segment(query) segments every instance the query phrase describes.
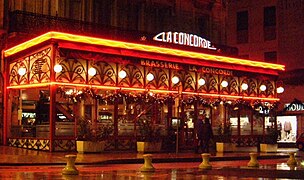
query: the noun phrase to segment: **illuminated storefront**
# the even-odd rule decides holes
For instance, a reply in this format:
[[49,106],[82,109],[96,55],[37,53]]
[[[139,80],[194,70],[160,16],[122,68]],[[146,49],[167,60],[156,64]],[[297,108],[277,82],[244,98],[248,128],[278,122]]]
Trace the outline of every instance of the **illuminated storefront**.
[[[8,49],[4,52],[5,58],[5,101],[4,144],[26,148],[56,151],[74,150],[77,131],[77,117],[83,116],[92,119],[93,125],[107,124],[113,126],[114,130],[107,146],[107,150],[130,150],[134,148],[137,134],[137,121],[143,116],[151,119],[154,125],[162,128],[162,135],[164,139],[169,136],[170,131],[174,131],[172,118],[177,117],[181,118],[180,141],[180,148],[193,148],[195,135],[194,136],[195,123],[200,115],[210,117],[215,135],[220,125],[232,124],[232,140],[242,146],[255,146],[258,136],[265,136],[266,132],[265,122],[275,116],[275,108],[278,101],[276,80],[279,72],[285,70],[283,65],[227,57],[174,48],[168,48],[143,44],[144,42],[134,43],[56,32],[50,32]],[[208,43],[207,48],[215,49]]]

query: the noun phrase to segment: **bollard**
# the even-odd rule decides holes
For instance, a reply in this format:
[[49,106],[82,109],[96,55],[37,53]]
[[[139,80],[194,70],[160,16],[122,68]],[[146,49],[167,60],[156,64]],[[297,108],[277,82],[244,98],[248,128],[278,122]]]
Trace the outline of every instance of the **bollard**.
[[78,175],[79,173],[80,172],[76,169],[75,165],[75,161],[77,156],[75,155],[65,155],[66,160],[67,158],[67,163],[66,167],[62,170],[62,174],[65,175]]
[[293,152],[289,152],[290,157],[289,158],[287,162],[287,165],[297,165],[297,162],[295,158],[295,153]]
[[204,153],[200,155],[202,156],[202,162],[199,166],[199,168],[204,169],[211,169],[212,167],[210,163],[209,162],[210,154],[208,153]]
[[259,163],[257,159],[258,155],[258,153],[249,153],[250,157],[250,161],[248,163],[248,167],[258,167],[259,165]]
[[138,170],[145,172],[151,172],[155,171],[155,169],[152,164],[152,155],[150,154],[145,154],[144,156],[143,154],[144,161],[144,165]]

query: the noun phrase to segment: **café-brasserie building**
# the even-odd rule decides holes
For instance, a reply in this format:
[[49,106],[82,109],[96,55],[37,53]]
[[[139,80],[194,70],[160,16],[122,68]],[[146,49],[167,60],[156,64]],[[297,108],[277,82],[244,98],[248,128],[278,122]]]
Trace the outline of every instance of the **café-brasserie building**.
[[[164,142],[169,142],[170,136],[175,135],[179,125],[179,149],[192,149],[195,141],[195,124],[199,117],[209,117],[215,136],[220,135],[218,129],[229,124],[232,132],[231,140],[241,146],[256,146],[258,137],[267,135],[267,129],[276,125],[274,118],[276,106],[279,100],[277,96],[277,82],[278,72],[285,70],[283,65],[242,59],[217,55],[216,48],[208,41],[195,35],[164,32],[155,36],[153,41],[158,43],[149,44],[144,37],[142,41],[130,42],[58,32],[49,32],[12,47],[4,51],[5,62],[4,73],[5,108],[4,117],[4,144],[17,147],[51,151],[66,151],[75,150],[77,133],[77,117],[89,118],[94,126],[106,124],[113,127],[113,131],[106,144],[106,150],[135,150],[138,125],[137,121],[142,118],[150,119],[154,126],[161,127],[161,134]],[[171,143],[163,143],[163,149],[175,149]]]

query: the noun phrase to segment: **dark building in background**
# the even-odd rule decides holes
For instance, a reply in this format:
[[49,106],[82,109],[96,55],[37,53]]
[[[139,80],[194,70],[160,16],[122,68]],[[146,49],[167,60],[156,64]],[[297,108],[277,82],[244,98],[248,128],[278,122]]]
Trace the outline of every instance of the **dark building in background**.
[[287,134],[283,127],[281,131],[282,134],[280,142],[295,142],[297,135],[304,131],[303,104],[304,99],[303,90],[304,77],[303,74],[304,70],[303,55],[304,42],[302,37],[304,32],[304,22],[301,20],[304,16],[304,1],[300,0],[273,0],[241,1],[233,0],[229,2],[227,20],[227,44],[238,47],[240,57],[246,57],[253,60],[277,63],[286,65],[286,71],[280,75],[278,83],[283,85],[285,89],[284,93],[279,95],[280,100],[279,113],[277,119],[279,123],[283,124],[290,121],[292,122],[292,131],[291,135],[286,136]]

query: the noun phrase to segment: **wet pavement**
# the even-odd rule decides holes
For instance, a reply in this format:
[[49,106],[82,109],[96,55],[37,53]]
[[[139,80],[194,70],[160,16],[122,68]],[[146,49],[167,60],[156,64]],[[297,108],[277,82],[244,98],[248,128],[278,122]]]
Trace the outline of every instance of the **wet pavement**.
[[[212,166],[212,170],[205,170],[198,167],[202,161],[201,155],[190,152],[172,153],[156,153],[152,154],[152,161],[155,168],[155,172],[145,173],[138,170],[143,164],[143,154],[139,154],[134,152],[106,152],[98,154],[79,154],[75,153],[35,151],[12,147],[0,146],[0,179],[172,179],[243,179],[304,179],[304,153],[293,148],[287,149],[279,149],[277,153],[258,153],[258,158],[259,166],[254,168],[246,166],[249,160],[249,152],[225,153],[211,153],[210,162]],[[66,164],[66,160],[64,156],[68,154],[73,154],[77,155],[76,162],[76,167],[79,171],[79,175],[62,175],[62,171]],[[288,152],[296,152],[297,165],[288,167],[287,162],[289,156]]]

